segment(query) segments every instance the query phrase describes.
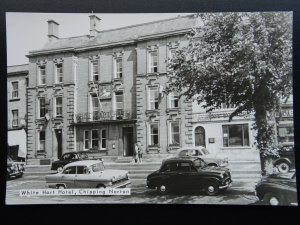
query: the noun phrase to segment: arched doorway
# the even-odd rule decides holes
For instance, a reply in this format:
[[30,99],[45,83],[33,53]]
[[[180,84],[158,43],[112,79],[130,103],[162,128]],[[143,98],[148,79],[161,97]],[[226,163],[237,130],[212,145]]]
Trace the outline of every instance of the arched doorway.
[[202,126],[198,126],[197,128],[196,126],[195,133],[195,146],[202,146],[206,147],[205,138],[205,131],[203,127]]

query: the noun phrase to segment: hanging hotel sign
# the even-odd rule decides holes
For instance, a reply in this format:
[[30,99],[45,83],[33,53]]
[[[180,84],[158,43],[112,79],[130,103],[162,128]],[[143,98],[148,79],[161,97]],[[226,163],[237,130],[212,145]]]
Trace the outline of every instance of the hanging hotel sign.
[[[210,112],[208,113],[204,113],[194,114],[194,119],[192,120],[196,122],[199,121],[209,121],[223,119],[228,119],[232,112]],[[252,113],[244,112],[243,112],[234,117],[237,117],[241,119],[248,119],[252,118]]]

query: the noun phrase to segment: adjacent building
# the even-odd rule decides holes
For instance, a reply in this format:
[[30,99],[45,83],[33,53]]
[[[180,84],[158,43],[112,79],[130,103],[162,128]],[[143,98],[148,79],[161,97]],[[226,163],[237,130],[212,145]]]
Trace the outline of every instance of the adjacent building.
[[25,160],[27,152],[26,140],[27,122],[27,96],[28,74],[28,64],[23,65],[11,66],[7,67],[7,105],[8,109],[7,113],[8,121],[7,119],[8,135],[8,154],[15,160]]

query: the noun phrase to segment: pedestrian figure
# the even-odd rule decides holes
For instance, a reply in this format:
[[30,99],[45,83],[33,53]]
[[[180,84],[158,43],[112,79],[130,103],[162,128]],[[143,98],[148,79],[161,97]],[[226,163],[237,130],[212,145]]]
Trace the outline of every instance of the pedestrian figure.
[[138,149],[139,149],[136,143],[135,145],[133,155],[134,162],[137,163],[138,163],[138,157],[139,159],[138,153]]
[[138,159],[139,163],[142,163],[142,158],[143,154],[141,146],[136,145],[138,148]]

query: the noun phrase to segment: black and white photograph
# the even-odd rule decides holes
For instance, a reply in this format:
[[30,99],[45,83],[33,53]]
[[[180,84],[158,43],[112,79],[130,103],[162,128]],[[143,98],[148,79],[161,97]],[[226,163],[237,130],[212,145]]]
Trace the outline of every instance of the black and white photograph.
[[295,157],[293,98],[293,11],[261,11],[257,12],[204,12],[182,13],[64,13],[6,12],[7,82],[7,165],[5,205],[74,204],[172,204],[298,206]]

